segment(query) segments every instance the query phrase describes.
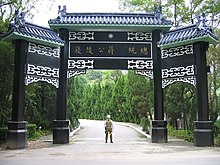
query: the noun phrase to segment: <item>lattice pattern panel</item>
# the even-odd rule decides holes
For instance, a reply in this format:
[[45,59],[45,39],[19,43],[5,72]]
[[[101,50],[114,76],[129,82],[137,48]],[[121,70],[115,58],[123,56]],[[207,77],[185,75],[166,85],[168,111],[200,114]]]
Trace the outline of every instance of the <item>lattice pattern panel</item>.
[[168,69],[162,69],[162,77],[163,79],[170,78],[182,77],[189,76],[194,76],[194,67],[192,64],[191,66],[181,67],[176,67]]
[[142,32],[129,32],[127,33],[128,37],[127,40],[136,41],[152,41],[152,33]]
[[29,64],[27,64],[27,74],[30,75],[40,76],[44,77],[48,77],[59,78],[59,69],[57,68],[53,68],[41,66],[37,66]]
[[92,60],[68,60],[68,69],[93,69],[94,68],[93,63],[94,65],[94,61]]
[[59,48],[54,48],[41,45],[38,45],[33,43],[29,43],[28,48],[28,52],[31,53],[37,54],[45,56],[54,57],[59,58],[60,50]]
[[161,51],[162,55],[161,53],[161,58],[164,59],[169,58],[176,57],[184,55],[188,55],[193,54],[193,45],[184,45],[186,46],[181,46],[173,48],[165,49]]
[[90,40],[94,40],[94,32],[70,32],[69,35],[69,40],[76,40],[83,41]]
[[153,61],[151,60],[128,60],[128,69],[139,70],[152,70],[153,68]]

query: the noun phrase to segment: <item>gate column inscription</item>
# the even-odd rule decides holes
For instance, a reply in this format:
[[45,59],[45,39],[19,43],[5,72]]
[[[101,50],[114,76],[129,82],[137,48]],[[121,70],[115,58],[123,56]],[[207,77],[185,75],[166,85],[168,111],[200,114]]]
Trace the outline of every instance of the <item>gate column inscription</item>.
[[207,69],[206,56],[206,52],[208,48],[208,43],[206,42],[198,42],[194,44],[194,49],[196,61],[196,77],[197,97],[197,121],[194,122],[194,145],[199,146],[213,146],[214,142],[213,140],[213,136],[212,121],[209,120],[209,114],[208,99],[207,78]]
[[24,114],[25,94],[25,85],[24,80],[25,68],[26,58],[27,42],[24,40],[19,39],[14,41],[15,47],[14,68],[13,92],[12,109],[12,120],[8,122],[8,129],[7,144],[8,148],[13,149],[21,149],[26,148],[27,144],[27,131],[26,127],[27,123],[24,119]]
[[154,119],[152,122],[152,135],[151,139],[153,143],[166,143],[167,141],[167,130],[166,125],[167,127],[167,123],[164,119],[164,113],[163,94],[162,83],[161,64],[161,52],[159,48],[157,47],[157,43],[160,39],[160,33],[162,33],[158,30],[154,30],[152,34],[153,36],[153,60],[153,68],[154,84]]
[[56,144],[62,144],[69,143],[69,130],[70,132],[69,125],[69,120],[67,120],[67,80],[68,60],[68,53],[69,47],[68,40],[69,34],[68,30],[64,29],[60,29],[59,32],[61,39],[63,39],[65,43],[63,47],[61,47],[60,54],[60,61],[59,80],[59,87],[57,91],[57,111],[56,120],[53,121],[54,126],[53,129],[53,143]]

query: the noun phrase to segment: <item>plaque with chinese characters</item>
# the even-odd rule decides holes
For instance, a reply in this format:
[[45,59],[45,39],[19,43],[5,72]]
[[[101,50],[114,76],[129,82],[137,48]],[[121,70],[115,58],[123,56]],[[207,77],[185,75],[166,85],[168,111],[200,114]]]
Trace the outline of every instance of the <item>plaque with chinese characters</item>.
[[[152,33],[144,32],[101,32],[97,31],[89,32],[78,31],[74,32],[69,32],[69,57],[70,63],[82,64],[82,59],[87,60],[83,63],[87,64],[89,60],[93,60],[93,69],[106,69],[110,68],[115,69],[127,69],[132,68],[128,66],[130,60],[146,60],[141,63],[145,63],[147,59],[148,61],[152,59]],[[140,62],[136,62],[138,66]],[[78,59],[81,62],[77,62]],[[103,63],[104,60],[107,63]]]

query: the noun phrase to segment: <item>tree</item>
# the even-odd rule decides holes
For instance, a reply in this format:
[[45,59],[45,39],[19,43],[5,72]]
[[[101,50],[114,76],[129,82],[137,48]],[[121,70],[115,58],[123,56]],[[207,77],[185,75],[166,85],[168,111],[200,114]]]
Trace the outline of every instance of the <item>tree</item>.
[[154,8],[159,6],[160,4],[162,8],[162,12],[165,18],[170,19],[172,19],[174,23],[174,26],[181,26],[187,23],[196,23],[195,19],[199,16],[197,15],[204,12],[210,19],[206,19],[210,25],[215,25],[216,28],[219,25],[220,21],[220,4],[219,0],[192,0],[188,1],[180,0],[159,0],[155,1],[151,0],[120,0],[120,6],[121,10],[126,10],[133,12],[154,12]]
[[11,113],[12,95],[13,74],[13,57],[14,51],[11,44],[4,42],[1,41],[0,44],[0,71],[1,69],[0,76],[0,124],[1,126],[5,126],[7,125],[7,121],[10,120]]

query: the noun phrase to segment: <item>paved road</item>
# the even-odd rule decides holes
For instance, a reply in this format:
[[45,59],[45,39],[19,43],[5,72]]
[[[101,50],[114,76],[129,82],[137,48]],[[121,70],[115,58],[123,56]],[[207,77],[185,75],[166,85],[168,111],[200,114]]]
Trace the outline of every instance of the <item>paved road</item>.
[[78,164],[83,165],[106,165],[110,164],[112,165],[116,164],[125,165],[167,164],[171,165],[182,164],[186,165],[190,164],[197,165],[220,165],[220,148],[208,147],[195,147],[189,143],[174,139],[170,139],[170,142],[165,144],[159,144],[151,143],[150,140],[129,127],[124,126],[119,124],[115,124],[114,137],[114,143],[104,143],[104,129],[103,122],[99,121],[95,121],[81,120],[81,130],[72,137],[70,144],[60,145],[55,145],[51,144],[46,147],[36,149],[16,150],[6,150],[0,151],[0,165],[51,165],[49,164],[58,165],[74,165]]

